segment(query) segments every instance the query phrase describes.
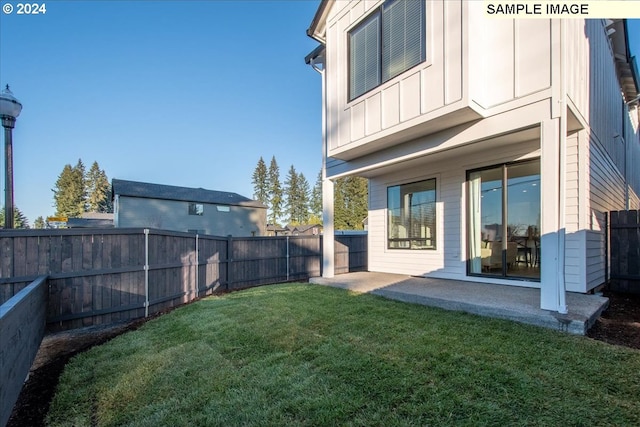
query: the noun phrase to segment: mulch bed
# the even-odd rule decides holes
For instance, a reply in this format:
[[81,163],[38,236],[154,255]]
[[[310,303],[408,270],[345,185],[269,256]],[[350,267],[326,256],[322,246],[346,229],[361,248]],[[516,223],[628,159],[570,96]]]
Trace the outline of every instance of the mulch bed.
[[[6,427],[42,426],[61,374],[67,362],[75,355],[92,347],[103,343],[123,333],[137,329],[150,318],[122,324],[88,328],[49,335],[43,340],[29,377],[23,388],[9,421]],[[640,295],[623,294],[605,291],[604,295],[610,299],[609,307],[601,316],[586,335],[591,338],[613,344],[640,350]]]
[[593,327],[589,329],[587,336],[594,339],[617,345],[624,346],[640,350],[640,295],[618,293],[605,291],[603,295],[609,298],[609,307],[599,318]]

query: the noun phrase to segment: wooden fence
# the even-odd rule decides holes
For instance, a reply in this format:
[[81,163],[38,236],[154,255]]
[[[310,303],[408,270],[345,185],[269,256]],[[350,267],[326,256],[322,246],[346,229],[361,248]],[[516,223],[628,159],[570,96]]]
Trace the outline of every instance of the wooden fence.
[[627,211],[618,211],[610,212],[609,229],[610,253],[610,278],[609,285],[610,289],[621,292],[640,294],[640,211],[632,210]]
[[[286,281],[304,280],[321,274],[321,236],[289,236],[244,238],[205,236],[167,231],[140,229],[70,229],[66,230],[17,230],[0,232],[0,303],[5,302],[40,275],[48,275],[49,295],[47,319],[50,329],[57,330],[109,323],[146,316],[212,293]],[[366,270],[367,252],[366,235],[337,235],[335,239],[336,273]]]

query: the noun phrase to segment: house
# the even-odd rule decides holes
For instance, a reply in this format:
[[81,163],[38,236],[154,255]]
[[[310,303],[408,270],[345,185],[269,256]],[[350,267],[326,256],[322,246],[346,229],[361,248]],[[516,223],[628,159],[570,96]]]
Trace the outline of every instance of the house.
[[267,224],[266,229],[266,235],[271,237],[276,236],[282,236],[287,235],[288,231],[287,228],[282,227],[276,224]]
[[316,236],[321,234],[322,230],[322,226],[317,224],[309,225],[310,224],[298,225],[287,224],[286,228],[287,230],[287,235],[295,235],[293,236],[302,235],[307,235]]
[[[588,293],[604,283],[607,263],[606,220],[608,211],[640,208],[639,80],[636,62],[629,54],[626,20],[582,19],[491,19],[485,15],[484,2],[453,0],[413,1],[396,0],[348,1],[322,0],[306,34],[321,43],[304,60],[322,75],[323,189],[325,239],[333,236],[333,181],[353,174],[369,178],[368,269],[373,271],[540,288],[540,308],[566,313],[566,291]],[[333,276],[333,245],[324,243],[323,275]]]
[[266,222],[266,206],[259,202],[247,198],[235,193],[209,190],[201,188],[190,188],[114,179],[112,179],[112,189],[114,208],[114,227],[141,227],[224,236],[261,236],[265,234]]

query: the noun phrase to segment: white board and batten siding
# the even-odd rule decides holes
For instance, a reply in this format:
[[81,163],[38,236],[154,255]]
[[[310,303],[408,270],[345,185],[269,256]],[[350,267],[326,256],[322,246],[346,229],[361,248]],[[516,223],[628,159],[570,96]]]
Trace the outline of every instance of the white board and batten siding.
[[443,107],[460,101],[463,97],[462,76],[462,15],[463,1],[440,1],[426,2],[426,61],[395,77],[353,100],[349,100],[348,88],[349,64],[348,49],[348,33],[384,1],[360,1],[344,2],[338,1],[329,15],[327,25],[327,102],[329,106],[327,114],[327,143],[330,157],[345,157],[345,151],[394,135],[445,114]]
[[[327,175],[331,177],[365,170],[370,174],[369,265],[370,270],[462,279],[466,277],[464,185],[466,169],[502,163],[540,149],[540,140],[535,145],[523,143],[492,151],[490,140],[486,142],[487,150],[470,158],[451,154],[450,161],[434,161],[430,153],[406,152],[411,146],[422,151],[432,135],[465,122],[450,117],[465,108],[478,116],[463,116],[467,121],[475,119],[490,126],[472,125],[465,131],[478,141],[496,134],[475,135],[473,128],[510,133],[522,128],[513,124],[513,130],[493,125],[496,119],[509,120],[532,112],[531,106],[549,102],[553,113],[542,112],[531,119],[533,127],[556,117],[558,101],[565,83],[568,107],[583,129],[569,135],[566,144],[566,232],[565,273],[568,291],[586,292],[601,284],[605,278],[604,212],[625,208],[628,195],[630,208],[640,208],[640,144],[637,131],[637,120],[625,111],[610,44],[602,20],[495,20],[487,26],[482,2],[444,1],[426,1],[427,60],[353,100],[348,100],[348,32],[382,4],[382,0],[336,1],[327,20]],[[437,179],[438,216],[437,249],[416,251],[386,249],[386,186],[433,177]],[[459,135],[433,145],[453,151],[472,141]],[[410,168],[391,167],[396,156],[413,159]],[[383,176],[375,170],[383,162],[388,169]],[[565,79],[558,65],[564,53]],[[560,49],[564,30],[567,45]]]

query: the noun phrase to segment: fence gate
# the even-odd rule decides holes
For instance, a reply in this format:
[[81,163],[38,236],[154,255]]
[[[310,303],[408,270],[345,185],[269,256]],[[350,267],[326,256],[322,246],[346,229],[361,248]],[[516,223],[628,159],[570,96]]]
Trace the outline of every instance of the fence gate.
[[635,210],[610,212],[610,288],[615,291],[640,294],[640,211]]

